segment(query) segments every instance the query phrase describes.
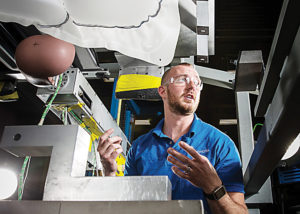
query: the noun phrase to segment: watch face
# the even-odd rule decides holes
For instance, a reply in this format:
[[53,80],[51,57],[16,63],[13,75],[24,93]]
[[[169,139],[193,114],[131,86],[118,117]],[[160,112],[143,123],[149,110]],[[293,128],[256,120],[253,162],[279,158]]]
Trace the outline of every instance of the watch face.
[[226,194],[226,190],[224,186],[222,185],[221,187],[217,189],[214,193],[214,196],[215,200],[219,200],[220,198]]

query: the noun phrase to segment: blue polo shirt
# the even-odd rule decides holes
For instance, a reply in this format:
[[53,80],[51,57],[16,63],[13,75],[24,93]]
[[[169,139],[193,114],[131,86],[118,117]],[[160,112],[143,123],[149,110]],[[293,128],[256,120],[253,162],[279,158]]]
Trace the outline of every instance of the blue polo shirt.
[[179,147],[179,141],[184,141],[198,151],[199,154],[206,156],[211,163],[215,168],[219,176],[226,188],[228,192],[240,192],[244,193],[243,179],[242,176],[241,163],[238,151],[234,143],[229,137],[219,130],[201,120],[194,113],[194,119],[189,131],[176,142],[174,142],[162,132],[164,121],[164,119],[159,122],[156,127],[146,134],[141,136],[134,141],[128,153],[125,168],[125,175],[167,175],[172,183],[172,200],[203,200],[205,208],[208,209],[207,201],[206,200],[201,189],[194,186],[188,181],[177,176],[172,172],[171,168],[172,164],[167,161],[167,148],[172,147],[188,157],[191,158],[189,154]]

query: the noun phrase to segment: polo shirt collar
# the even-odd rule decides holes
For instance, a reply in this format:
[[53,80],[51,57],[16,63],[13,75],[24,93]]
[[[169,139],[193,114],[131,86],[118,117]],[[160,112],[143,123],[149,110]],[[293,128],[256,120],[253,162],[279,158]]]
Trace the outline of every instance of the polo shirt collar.
[[[199,121],[201,124],[201,121],[194,112],[194,118],[191,126],[190,129],[186,135],[186,136],[191,138],[192,137],[193,137],[195,133],[198,128],[199,124]],[[159,137],[167,137],[167,138],[169,137],[165,135],[162,131],[163,126],[164,122],[164,117],[156,126],[153,130],[153,134],[157,135]]]

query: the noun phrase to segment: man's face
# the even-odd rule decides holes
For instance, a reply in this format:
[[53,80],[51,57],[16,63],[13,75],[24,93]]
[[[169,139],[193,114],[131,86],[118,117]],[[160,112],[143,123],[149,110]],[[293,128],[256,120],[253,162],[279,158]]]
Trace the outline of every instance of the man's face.
[[179,83],[179,84],[175,82],[176,79],[187,78],[191,80],[197,80],[201,82],[197,72],[191,67],[187,66],[177,66],[172,68],[172,69],[168,75],[168,80],[173,79],[173,83],[169,82],[167,86],[167,101],[171,112],[181,115],[187,115],[191,114],[195,112],[198,106],[200,98],[200,86],[195,85],[194,81],[187,82],[183,83]]

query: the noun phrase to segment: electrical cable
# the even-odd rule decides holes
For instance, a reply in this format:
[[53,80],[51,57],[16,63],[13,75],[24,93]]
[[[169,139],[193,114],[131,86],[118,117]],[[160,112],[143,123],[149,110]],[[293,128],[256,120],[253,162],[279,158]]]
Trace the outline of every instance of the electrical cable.
[[31,156],[29,156],[28,163],[27,162],[27,167],[24,179],[23,183],[24,185],[27,179],[29,169],[31,158]]
[[63,74],[60,74],[59,77],[59,81],[56,89],[51,99],[47,105],[46,108],[43,113],[40,121],[38,125],[43,125],[44,121],[45,118],[55,98],[56,97],[59,90],[62,82]]
[[[18,200],[22,200],[24,185],[25,185],[24,180],[25,182],[24,175],[24,174],[27,167],[27,172],[29,167],[28,162],[31,158],[30,156],[26,156],[23,163],[20,174],[19,179],[18,196]],[[27,178],[27,175],[26,176]]]
[[[92,162],[93,167],[92,176],[94,176],[95,174],[95,170],[96,172],[96,174],[98,177],[99,175],[97,167],[96,154],[95,144],[93,140],[92,144],[92,146],[91,150],[93,151],[91,151],[94,157],[93,160],[93,164]],[[71,110],[68,112],[70,112],[72,116],[76,119],[79,124],[84,124],[82,120]],[[85,126],[83,128],[91,135],[92,133],[87,126],[83,125]]]
[[61,118],[63,122],[64,125],[65,123],[65,117],[64,112],[65,114],[65,107],[61,113]]
[[[18,200],[22,200],[23,193],[25,184],[28,174],[30,164],[31,156],[26,156],[23,163],[19,178],[18,196]],[[59,77],[59,81],[56,90],[47,106],[43,113],[39,123],[38,124],[39,126],[43,125],[44,121],[45,118],[54,100],[57,95],[60,88],[62,82],[63,74],[60,74]],[[25,169],[26,171],[25,177],[24,178]]]
[[256,123],[253,128],[253,133],[254,133],[258,125],[259,126],[263,126],[263,124],[261,123]]
[[64,112],[63,112],[65,120],[64,121],[64,125],[67,125],[68,123],[68,119],[67,121],[68,115],[67,107],[65,107],[64,110]]

